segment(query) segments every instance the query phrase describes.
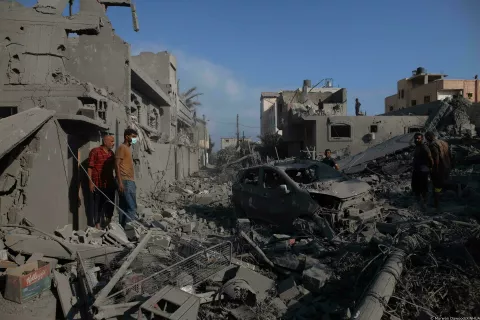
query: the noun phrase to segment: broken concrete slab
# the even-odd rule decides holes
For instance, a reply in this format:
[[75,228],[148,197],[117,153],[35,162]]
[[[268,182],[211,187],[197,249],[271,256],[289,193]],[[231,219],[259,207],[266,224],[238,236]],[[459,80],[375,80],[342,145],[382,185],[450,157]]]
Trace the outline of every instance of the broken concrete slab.
[[235,275],[235,279],[241,279],[246,281],[252,288],[256,294],[256,301],[263,301],[268,295],[268,291],[275,287],[275,281],[264,276],[249,269],[243,267],[239,267]]
[[[125,249],[107,246],[100,247],[87,244],[78,244],[44,239],[36,236],[21,234],[7,234],[5,237],[5,245],[14,252],[23,252],[27,254],[32,254],[38,252],[42,252],[47,257],[69,260],[75,260],[75,255],[73,255],[65,248],[69,248],[73,252],[80,251],[83,259],[99,257],[97,264],[98,263],[107,263],[104,255],[110,255],[121,252]],[[103,260],[101,259],[103,255]]]
[[178,193],[163,193],[163,194],[159,196],[163,199],[162,200],[168,203],[174,203],[178,201],[182,198],[182,195]]
[[75,306],[78,300],[78,298],[73,294],[70,283],[68,277],[61,273],[53,269],[54,286],[55,285],[65,319],[82,319],[78,309]]
[[313,292],[319,293],[325,284],[331,277],[331,273],[330,269],[326,266],[322,264],[318,264],[311,268],[304,271],[302,275],[303,284],[305,288]]
[[300,295],[300,291],[298,290],[296,282],[294,278],[290,277],[278,283],[278,287],[277,291],[280,299],[283,301],[288,303],[289,301],[294,299]]
[[39,108],[33,108],[26,111],[15,114],[7,118],[0,119],[0,132],[5,138],[0,143],[0,158],[1,158],[26,139],[50,119],[55,115],[55,111]]
[[296,255],[288,253],[285,254],[281,256],[276,256],[270,259],[276,265],[289,270],[299,270],[301,265],[300,261],[297,257]]
[[19,254],[15,256],[15,263],[17,263],[19,265],[23,265],[25,262],[25,257],[21,254]]
[[66,240],[68,240],[72,237],[73,233],[73,226],[72,224],[68,224],[61,228],[59,228],[55,230],[55,234],[61,237]]
[[28,263],[36,261],[43,259],[44,256],[43,253],[34,253],[28,258],[29,259],[25,262]]

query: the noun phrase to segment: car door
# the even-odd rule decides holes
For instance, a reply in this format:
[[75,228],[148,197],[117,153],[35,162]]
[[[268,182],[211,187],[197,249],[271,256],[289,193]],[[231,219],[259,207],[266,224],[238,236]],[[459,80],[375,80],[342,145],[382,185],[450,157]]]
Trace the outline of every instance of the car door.
[[[262,207],[266,220],[274,225],[283,226],[291,225],[296,215],[295,196],[294,189],[290,182],[283,177],[280,172],[273,168],[264,168],[262,174]],[[288,193],[286,193],[279,187],[282,185],[286,185]]]
[[260,168],[252,168],[246,170],[239,182],[235,187],[235,193],[238,193],[238,197],[235,201],[240,204],[240,206],[244,212],[247,216],[247,217],[255,219],[259,215],[260,209],[259,211],[261,200],[262,200],[260,196],[261,192],[260,183]]

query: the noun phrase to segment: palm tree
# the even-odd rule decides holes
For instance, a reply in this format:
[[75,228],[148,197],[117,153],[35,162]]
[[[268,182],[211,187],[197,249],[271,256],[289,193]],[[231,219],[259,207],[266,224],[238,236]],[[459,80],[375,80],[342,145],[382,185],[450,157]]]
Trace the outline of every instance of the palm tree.
[[201,106],[201,102],[197,100],[193,100],[196,98],[202,95],[203,95],[203,93],[197,92],[197,87],[193,87],[180,94],[180,97],[185,100],[185,104],[189,109],[194,110],[196,107]]

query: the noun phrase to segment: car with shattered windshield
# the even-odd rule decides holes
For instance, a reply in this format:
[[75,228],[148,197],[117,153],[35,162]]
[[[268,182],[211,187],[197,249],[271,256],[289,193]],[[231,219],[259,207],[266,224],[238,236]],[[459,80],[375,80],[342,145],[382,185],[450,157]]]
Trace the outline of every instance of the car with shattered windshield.
[[232,187],[232,200],[235,210],[239,216],[245,216],[251,219],[264,221],[271,224],[285,227],[291,225],[298,218],[308,218],[315,214],[321,215],[332,225],[348,222],[348,220],[366,220],[377,215],[379,209],[375,206],[372,187],[367,183],[356,179],[352,179],[331,167],[319,161],[295,159],[297,160],[276,161],[270,164],[255,166],[240,171]]

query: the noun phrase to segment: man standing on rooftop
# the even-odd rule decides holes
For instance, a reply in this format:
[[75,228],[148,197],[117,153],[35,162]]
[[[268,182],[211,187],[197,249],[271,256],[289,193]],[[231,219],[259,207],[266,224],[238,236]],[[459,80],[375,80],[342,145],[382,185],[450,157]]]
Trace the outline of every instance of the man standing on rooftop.
[[356,116],[362,115],[360,113],[360,109],[361,103],[360,103],[358,98],[356,98],[355,101],[355,112]]
[[124,141],[118,148],[115,155],[115,168],[119,194],[119,207],[124,212],[119,212],[119,220],[122,227],[125,227],[126,223],[137,218],[136,188],[134,172],[134,164],[131,150],[131,146],[137,142],[137,131],[128,127],[124,132]]

